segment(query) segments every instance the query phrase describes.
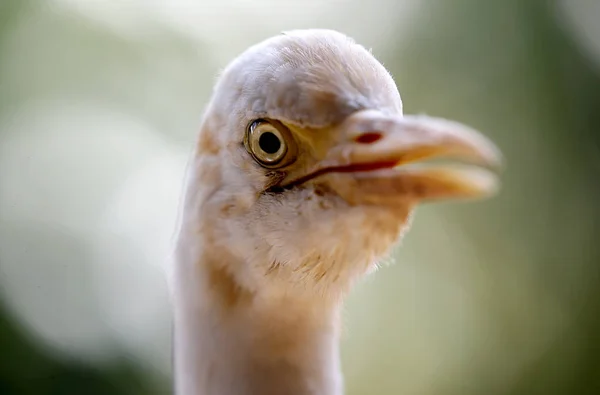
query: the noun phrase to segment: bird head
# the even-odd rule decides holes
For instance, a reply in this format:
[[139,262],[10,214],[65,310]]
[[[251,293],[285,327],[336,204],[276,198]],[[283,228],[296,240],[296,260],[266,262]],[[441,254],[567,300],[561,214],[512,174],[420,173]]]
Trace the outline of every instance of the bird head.
[[[205,113],[195,153],[186,207],[194,211],[187,218],[197,224],[206,244],[237,283],[252,291],[276,288],[288,292],[300,291],[342,293],[357,279],[372,271],[389,252],[409,225],[412,212],[419,203],[443,199],[487,197],[494,193],[498,183],[494,173],[484,168],[500,164],[500,154],[492,142],[471,128],[456,122],[433,117],[403,115],[401,97],[391,75],[370,52],[343,34],[334,31],[313,29],[288,32],[250,47],[226,67],[219,77]],[[468,162],[470,166],[463,168],[417,166],[425,159],[447,158]]]

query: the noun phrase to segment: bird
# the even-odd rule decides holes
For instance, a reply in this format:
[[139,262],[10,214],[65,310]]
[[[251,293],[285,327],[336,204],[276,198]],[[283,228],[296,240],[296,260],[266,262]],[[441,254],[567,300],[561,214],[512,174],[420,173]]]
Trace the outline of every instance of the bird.
[[[375,272],[412,224],[416,207],[429,202],[493,198],[500,188],[501,151],[489,137],[462,122],[421,114],[403,114],[403,102],[393,77],[371,51],[346,34],[330,29],[300,29],[281,32],[247,48],[220,72],[202,116],[186,170],[174,242],[171,283],[173,307],[173,383],[177,395],[341,395],[345,391],[340,359],[340,315],[345,299],[358,281]],[[438,159],[457,163],[431,164]]]

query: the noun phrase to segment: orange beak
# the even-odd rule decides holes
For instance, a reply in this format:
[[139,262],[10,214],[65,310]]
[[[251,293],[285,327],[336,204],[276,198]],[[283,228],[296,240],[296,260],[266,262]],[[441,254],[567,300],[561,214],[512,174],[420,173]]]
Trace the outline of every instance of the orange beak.
[[[495,194],[499,186],[498,177],[493,170],[498,170],[502,163],[501,153],[493,143],[478,132],[462,124],[444,119],[422,116],[385,115],[377,111],[367,110],[354,113],[334,130],[334,141],[322,159],[305,175],[285,182],[283,187],[289,187],[322,178],[339,194],[350,203],[391,204],[400,201],[416,201],[464,198],[483,198]],[[417,162],[439,158],[452,159],[468,163],[472,166],[460,168],[446,166],[436,167],[421,167],[409,166]]]

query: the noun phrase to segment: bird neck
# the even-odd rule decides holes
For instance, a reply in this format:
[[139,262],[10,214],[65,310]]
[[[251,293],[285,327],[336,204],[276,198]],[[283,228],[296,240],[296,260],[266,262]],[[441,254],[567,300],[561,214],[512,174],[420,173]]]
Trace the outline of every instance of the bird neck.
[[226,268],[237,266],[223,263],[223,256],[215,257],[183,251],[177,263],[175,279],[174,361],[176,394],[181,395],[307,395],[318,394],[339,395],[343,393],[339,354],[339,326],[340,306],[338,302],[318,299],[313,296],[290,293],[289,290],[266,287],[252,291],[240,285]]

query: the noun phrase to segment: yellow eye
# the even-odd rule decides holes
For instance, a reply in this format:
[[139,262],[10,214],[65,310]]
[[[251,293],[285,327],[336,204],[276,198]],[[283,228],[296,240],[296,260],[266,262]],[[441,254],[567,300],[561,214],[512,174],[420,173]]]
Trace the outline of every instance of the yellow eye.
[[249,125],[246,135],[245,142],[246,148],[256,161],[265,167],[277,167],[289,164],[293,157],[295,147],[289,131],[284,125],[276,121],[256,120]]

